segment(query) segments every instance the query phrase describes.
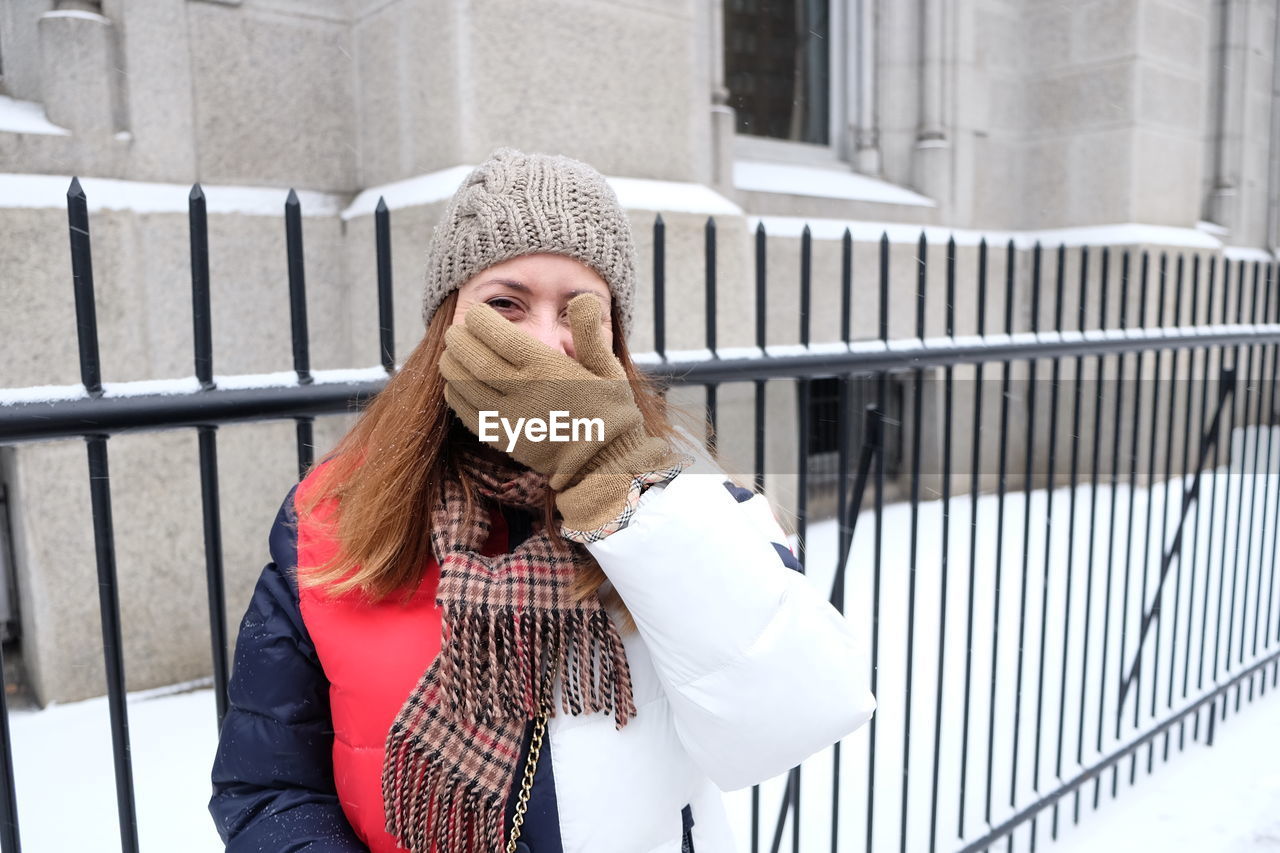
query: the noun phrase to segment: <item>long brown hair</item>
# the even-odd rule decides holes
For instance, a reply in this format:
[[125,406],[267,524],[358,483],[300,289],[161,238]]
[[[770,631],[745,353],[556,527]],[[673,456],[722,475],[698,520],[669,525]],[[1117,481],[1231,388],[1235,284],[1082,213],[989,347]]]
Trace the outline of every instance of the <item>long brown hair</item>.
[[[416,589],[430,560],[430,513],[439,500],[440,485],[447,476],[459,481],[469,502],[477,500],[476,484],[460,461],[461,451],[480,446],[447,406],[444,396],[445,382],[437,368],[457,302],[456,290],[438,307],[424,335],[405,362],[366,408],[354,426],[308,475],[313,480],[296,506],[299,519],[308,519],[322,503],[337,501],[336,526],[330,532],[339,545],[333,558],[320,566],[299,566],[299,581],[305,586],[322,586],[335,595],[358,591],[376,602],[398,592],[408,595]],[[615,310],[613,317],[613,349],[623,366],[649,433],[669,441],[677,440],[666,402],[649,379],[634,366]],[[579,574],[574,592],[580,599],[596,593],[607,577],[593,561]],[[558,526],[551,522],[554,506],[549,494],[544,520],[551,535],[558,535]],[[622,606],[612,591],[603,602]]]

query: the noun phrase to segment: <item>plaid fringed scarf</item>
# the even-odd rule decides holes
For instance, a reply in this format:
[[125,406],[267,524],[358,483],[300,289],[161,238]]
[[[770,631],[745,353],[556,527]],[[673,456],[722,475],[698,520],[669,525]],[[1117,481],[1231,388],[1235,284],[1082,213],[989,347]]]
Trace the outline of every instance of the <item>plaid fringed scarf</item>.
[[[563,710],[572,715],[611,711],[620,730],[635,713],[629,669],[620,635],[597,597],[574,603],[571,588],[580,562],[590,559],[578,544],[550,536],[537,520],[531,537],[507,555],[489,558],[479,553],[490,532],[488,504],[467,508],[460,484],[449,480],[432,518],[431,540],[442,573],[437,596],[443,619],[442,649],[406,701],[388,733],[382,782],[388,832],[411,853],[489,853],[503,849],[503,816],[516,774],[526,725],[543,710],[553,713],[550,690],[558,678]],[[533,511],[536,519],[545,503],[546,479],[532,472],[472,460],[468,465],[488,500]]]

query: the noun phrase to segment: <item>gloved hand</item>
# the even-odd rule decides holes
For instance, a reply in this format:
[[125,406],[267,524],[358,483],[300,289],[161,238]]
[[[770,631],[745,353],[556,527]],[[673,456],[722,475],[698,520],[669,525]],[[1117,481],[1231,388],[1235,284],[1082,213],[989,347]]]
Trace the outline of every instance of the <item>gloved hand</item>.
[[[486,444],[508,453],[515,460],[547,476],[567,530],[593,531],[621,515],[635,477],[672,466],[678,457],[665,441],[649,435],[622,366],[602,338],[599,298],[582,293],[569,302],[568,310],[577,361],[525,334],[487,305],[479,304],[468,309],[464,322],[446,331],[446,348],[438,367],[446,382],[445,401],[468,428]],[[604,424],[602,438],[597,430],[586,430],[570,441],[530,440],[518,419],[551,421],[551,412],[564,412],[565,433],[572,419],[597,419]],[[487,430],[482,430],[480,412],[495,412],[508,423],[499,427],[492,416],[486,417]]]

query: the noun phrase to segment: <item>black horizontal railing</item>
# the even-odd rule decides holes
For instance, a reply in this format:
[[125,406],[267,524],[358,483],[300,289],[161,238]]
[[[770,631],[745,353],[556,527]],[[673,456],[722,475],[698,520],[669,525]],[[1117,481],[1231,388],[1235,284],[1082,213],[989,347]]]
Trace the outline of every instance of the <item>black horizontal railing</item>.
[[[828,599],[866,629],[879,712],[868,726],[832,750],[829,827],[821,834],[801,816],[815,771],[796,767],[776,786],[751,790],[750,850],[816,850],[856,837],[864,850],[985,850],[1023,838],[1034,851],[1046,813],[1053,838],[1068,797],[1077,823],[1087,782],[1097,810],[1106,773],[1115,798],[1123,759],[1132,785],[1141,749],[1151,773],[1158,739],[1167,762],[1174,733],[1179,750],[1226,719],[1228,708],[1276,686],[1280,657],[1280,610],[1275,609],[1280,454],[1272,458],[1279,409],[1280,307],[1273,264],[1106,248],[974,247],[973,269],[962,277],[954,240],[942,248],[942,290],[923,234],[903,278],[894,278],[887,235],[858,291],[851,234],[839,241],[838,274],[815,282],[815,242],[807,227],[798,236],[795,346],[770,347],[769,236],[762,224],[754,232],[754,348],[723,348],[717,338],[718,232],[713,219],[703,229],[704,351],[670,349],[667,328],[666,224],[659,215],[653,228],[653,354],[638,363],[661,383],[704,387],[709,443],[748,431],[755,484],[795,463],[794,528],[803,543],[815,518],[835,517],[835,562]],[[379,362],[364,375],[311,370],[301,207],[291,191],[283,208],[293,370],[281,378],[215,376],[208,239],[204,192],[196,185],[189,200],[194,382],[104,384],[98,347],[88,209],[83,189],[73,180],[67,204],[81,384],[61,389],[11,389],[0,396],[0,446],[82,436],[86,443],[122,850],[138,850],[108,466],[110,436],[154,430],[193,429],[198,433],[213,683],[219,724],[225,713],[228,661],[216,431],[225,424],[293,419],[299,477],[312,465],[314,418],[357,411],[397,369],[393,325],[390,211],[381,200],[374,215]],[[15,787],[4,695],[0,692],[0,852],[19,851]],[[780,463],[766,427],[771,379],[793,385],[796,432]],[[838,341],[813,344],[816,297],[838,294]],[[721,384],[748,386],[753,399],[720,429]],[[912,335],[890,336],[890,308],[900,303],[915,315]],[[870,341],[853,339],[855,304],[875,323]],[[958,336],[960,297],[972,303],[972,335]],[[1051,613],[1063,612],[1061,644],[1050,642]],[[1004,258],[1002,281],[992,273],[993,254]],[[965,641],[946,642],[957,623]],[[1151,509],[1162,490],[1162,518]]]
[[0,406],[0,443],[7,444],[82,436],[91,433],[107,435],[125,432],[182,428],[341,414],[363,405],[385,385],[385,378],[360,382],[341,381],[231,389],[215,387],[183,393],[121,393],[117,395],[28,402]]
[[[860,375],[1012,360],[1115,355],[1166,349],[1233,345],[1246,338],[1252,345],[1280,344],[1280,324],[1260,326],[1229,326],[1212,329],[1154,329],[1140,335],[1086,337],[1045,331],[1033,336],[989,336],[980,340],[894,341],[892,346],[856,350],[742,355],[737,354],[684,360],[677,351],[657,363],[643,362],[638,366],[654,379],[691,384],[718,383]],[[0,445],[119,432],[188,428],[206,424],[225,424],[342,414],[360,408],[385,385],[385,377],[357,382],[346,380],[323,381],[322,374],[309,373],[310,383],[228,388],[213,386],[184,392],[145,393],[146,382],[119,384],[110,396],[67,395],[64,399],[37,400],[0,405]]]

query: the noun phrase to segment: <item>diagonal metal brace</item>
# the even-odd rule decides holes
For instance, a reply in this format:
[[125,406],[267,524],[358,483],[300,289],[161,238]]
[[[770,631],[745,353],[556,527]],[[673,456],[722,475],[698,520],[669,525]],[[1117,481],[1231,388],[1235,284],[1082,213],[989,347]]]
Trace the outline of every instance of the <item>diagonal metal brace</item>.
[[[884,452],[884,429],[885,419],[883,413],[876,404],[870,404],[865,409],[864,429],[858,466],[851,497],[847,505],[846,517],[840,521],[839,534],[838,563],[829,600],[836,607],[843,600],[847,560],[873,462],[876,456]],[[843,481],[839,488],[846,488]]]
[[1229,399],[1233,397],[1236,387],[1236,367],[1223,367],[1221,373],[1219,395],[1212,422],[1202,438],[1201,450],[1196,471],[1191,483],[1184,491],[1181,514],[1175,535],[1167,550],[1162,554],[1161,571],[1155,587],[1155,596],[1149,609],[1145,610],[1141,624],[1138,643],[1133,662],[1122,682],[1117,708],[1117,718],[1122,714],[1125,701],[1131,686],[1140,674],[1144,645],[1151,626],[1160,612],[1165,579],[1179,554],[1187,519],[1193,502],[1198,500],[1203,470],[1210,453],[1215,450],[1220,440],[1221,419]]

